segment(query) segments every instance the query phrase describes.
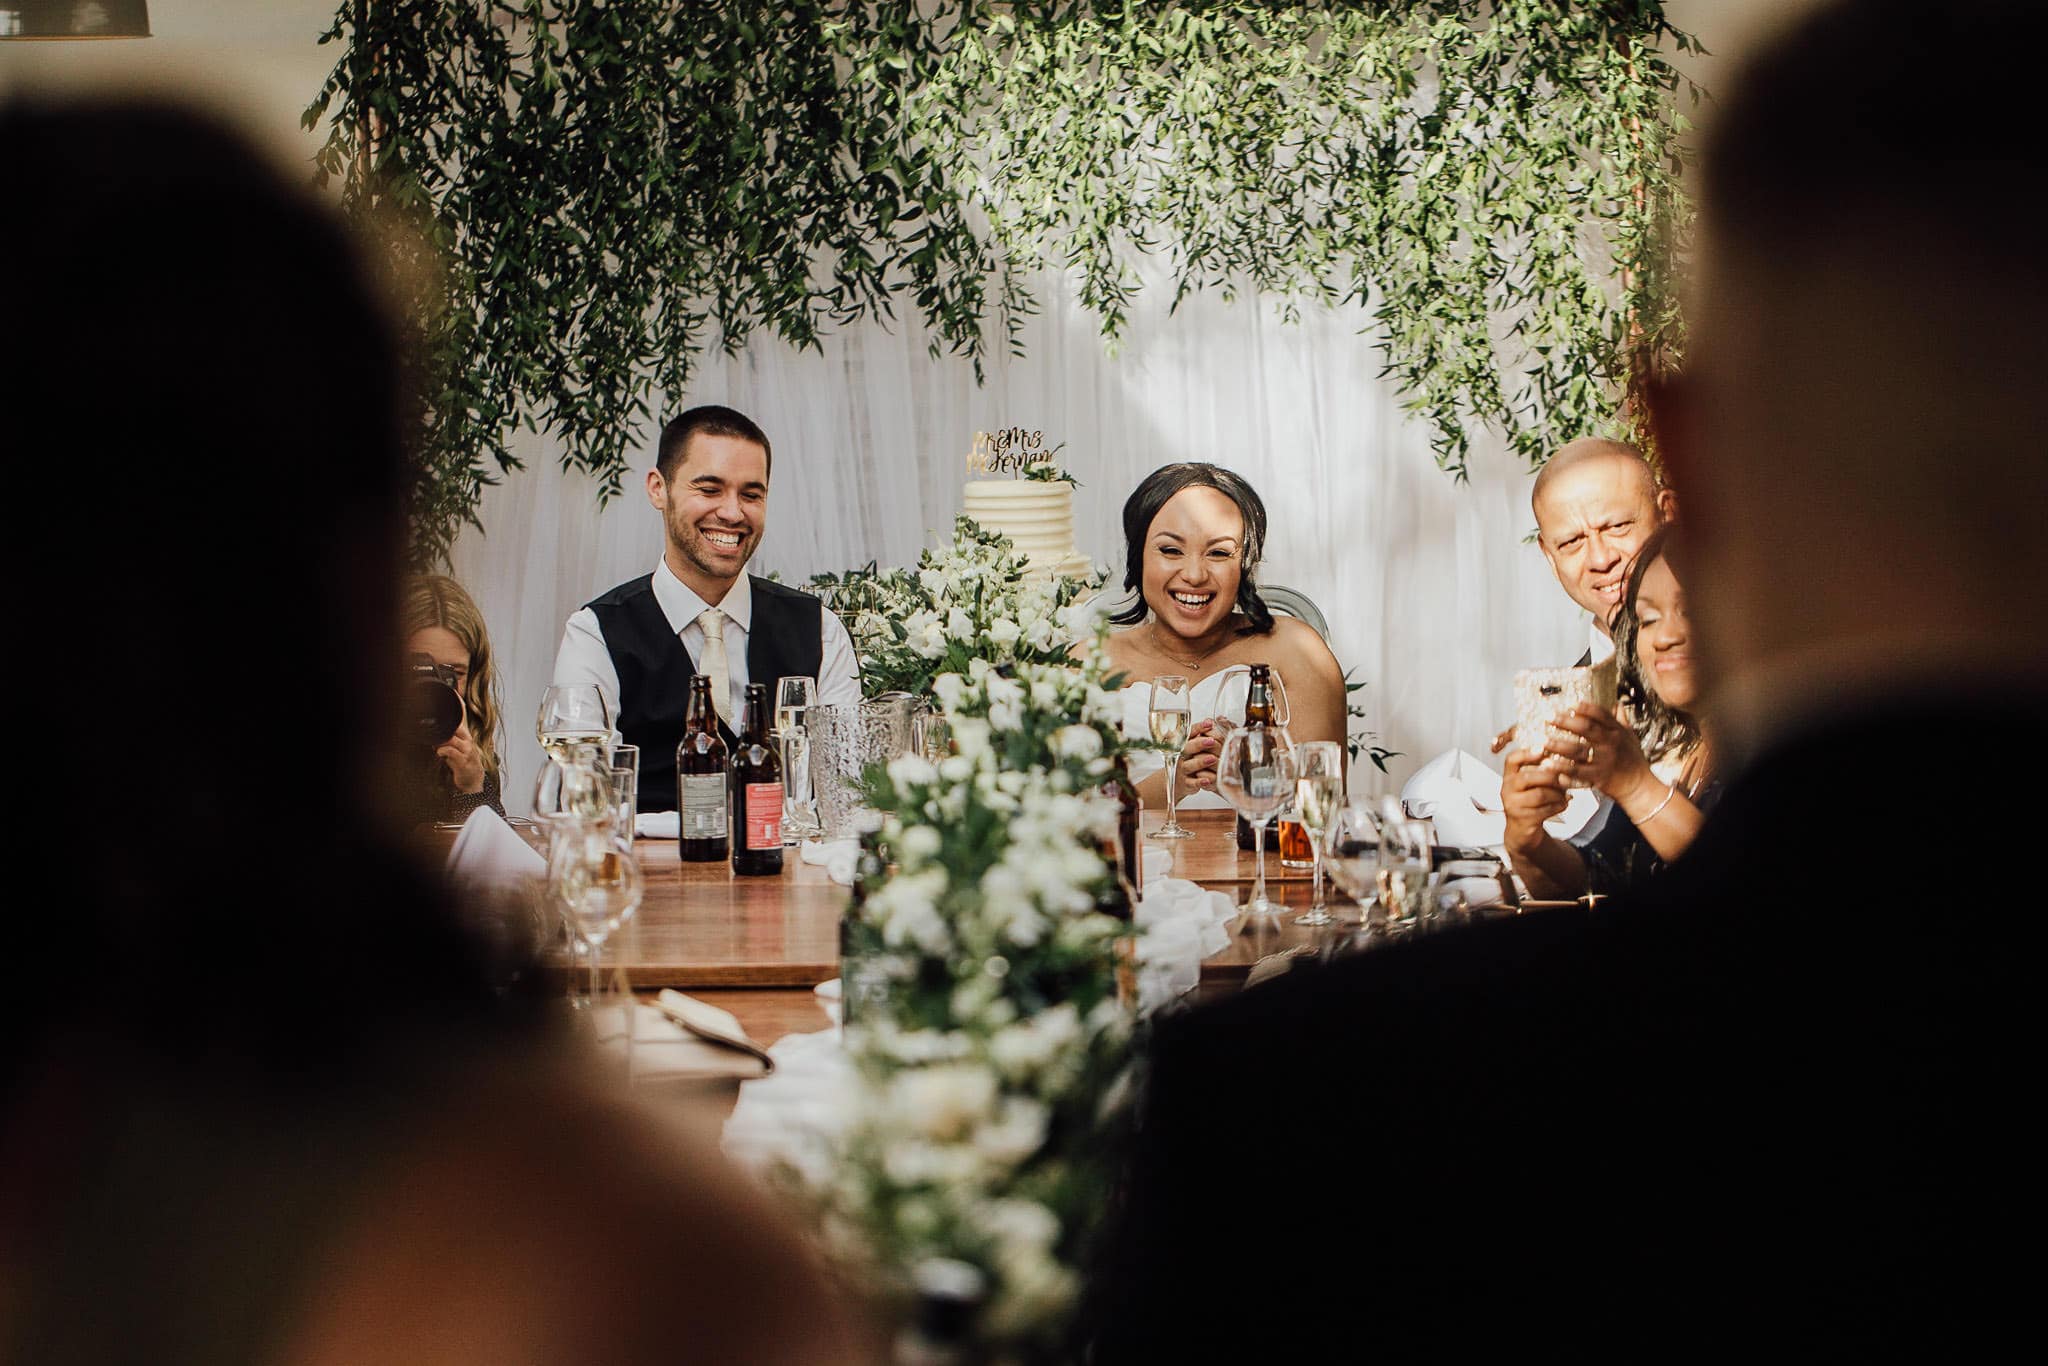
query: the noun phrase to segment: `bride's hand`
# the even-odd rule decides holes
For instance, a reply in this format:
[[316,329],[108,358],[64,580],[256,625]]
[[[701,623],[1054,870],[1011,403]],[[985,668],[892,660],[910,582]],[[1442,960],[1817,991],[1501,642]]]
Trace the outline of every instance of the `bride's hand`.
[[1221,744],[1220,727],[1213,717],[1195,723],[1191,728],[1180,761],[1177,780],[1183,791],[1202,790],[1213,791]]

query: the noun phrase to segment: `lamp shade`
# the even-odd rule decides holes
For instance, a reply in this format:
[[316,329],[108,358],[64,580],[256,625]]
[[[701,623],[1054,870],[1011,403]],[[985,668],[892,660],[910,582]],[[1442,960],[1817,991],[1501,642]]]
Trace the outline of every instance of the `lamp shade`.
[[150,36],[146,0],[0,0],[0,39],[58,39],[133,38]]

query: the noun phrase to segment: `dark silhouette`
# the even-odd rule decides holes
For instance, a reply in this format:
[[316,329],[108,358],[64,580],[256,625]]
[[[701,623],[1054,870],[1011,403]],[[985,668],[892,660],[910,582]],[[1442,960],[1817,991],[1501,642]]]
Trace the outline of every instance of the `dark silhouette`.
[[[1608,913],[1532,915],[1359,956],[1161,1024],[1114,1255],[1094,1286],[1102,1361],[1277,1360],[1438,1356],[1971,1358],[2030,1330],[2031,1266],[2011,1240],[2039,1217],[2032,1008],[2040,943],[2026,856],[2039,842],[2032,750],[2048,705],[2048,557],[2037,523],[2048,498],[2040,144],[2029,109],[2048,18],[2033,4],[1876,2],[1835,6],[1801,24],[1740,81],[1705,155],[1704,264],[1687,375],[1658,395],[1655,417],[1697,567],[1682,567],[1710,653],[1709,714],[1729,789],[1693,846],[1646,899]],[[1927,111],[1928,54],[1972,52],[1968,126]]]
[[460,918],[396,845],[381,814],[401,676],[396,623],[404,459],[393,343],[354,245],[328,213],[212,122],[163,106],[93,104],[0,109],[0,258],[6,274],[0,344],[0,447],[16,501],[5,578],[37,653],[9,671],[5,706],[17,732],[7,1028],[0,1085],[0,1357],[45,1363],[471,1360],[817,1360],[835,1323],[816,1280],[768,1212],[716,1189],[716,1159],[679,1147],[547,1045],[530,1004],[502,996]]

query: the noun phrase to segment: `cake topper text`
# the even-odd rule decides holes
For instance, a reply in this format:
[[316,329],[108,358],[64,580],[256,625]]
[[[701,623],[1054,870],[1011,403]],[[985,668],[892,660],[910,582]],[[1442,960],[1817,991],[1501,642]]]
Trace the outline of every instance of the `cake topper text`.
[[1034,464],[1051,463],[1058,447],[1046,448],[1043,432],[1014,427],[991,432],[976,431],[965,463],[969,474],[1020,474]]

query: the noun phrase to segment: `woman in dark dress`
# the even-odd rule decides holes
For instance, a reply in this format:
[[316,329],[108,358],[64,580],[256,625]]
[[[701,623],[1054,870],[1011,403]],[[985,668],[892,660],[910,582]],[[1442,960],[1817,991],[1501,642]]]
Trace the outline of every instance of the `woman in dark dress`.
[[[1644,544],[1632,568],[1615,632],[1623,700],[1634,725],[1588,704],[1563,719],[1543,755],[1510,752],[1502,784],[1508,854],[1534,897],[1559,898],[1625,891],[1652,879],[1688,848],[1720,791],[1696,711],[1699,689],[1684,591],[1671,565],[1664,533]],[[1612,801],[1604,820],[1569,844],[1545,832],[1542,823],[1566,807],[1566,780],[1598,790]]]

